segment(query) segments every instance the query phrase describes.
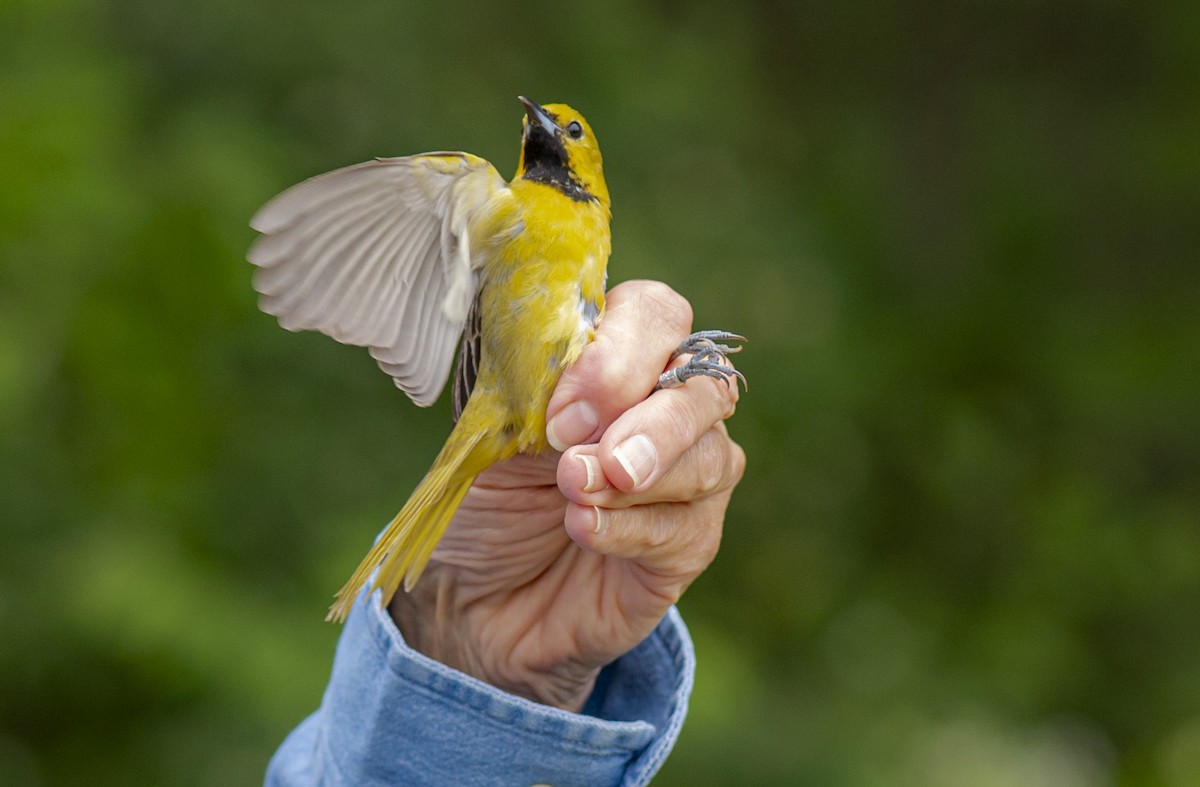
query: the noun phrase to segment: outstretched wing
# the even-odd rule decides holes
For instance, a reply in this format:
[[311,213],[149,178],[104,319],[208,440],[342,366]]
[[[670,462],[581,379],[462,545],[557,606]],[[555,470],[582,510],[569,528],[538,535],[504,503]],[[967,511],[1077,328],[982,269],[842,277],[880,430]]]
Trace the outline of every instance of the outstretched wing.
[[468,236],[469,219],[508,185],[486,160],[464,153],[432,153],[402,158],[380,159],[334,171],[303,182],[275,197],[254,216],[250,225],[262,235],[248,252],[249,261],[260,268],[253,279],[262,310],[275,316],[286,330],[318,330],[345,344],[367,347],[382,369],[421,407],[434,403],[446,383],[455,347],[475,296],[476,282]]

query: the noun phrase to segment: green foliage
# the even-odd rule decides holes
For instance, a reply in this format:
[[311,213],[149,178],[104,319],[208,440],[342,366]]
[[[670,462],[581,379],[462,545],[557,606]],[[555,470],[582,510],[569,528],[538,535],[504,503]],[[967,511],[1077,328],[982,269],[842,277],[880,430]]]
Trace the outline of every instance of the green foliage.
[[602,136],[615,210],[612,279],[663,278],[693,300],[699,326],[741,330],[753,340],[739,360],[752,385],[729,428],[749,453],[749,473],[734,500],[721,557],[682,603],[701,655],[691,718],[662,784],[980,785],[1188,785],[1200,782],[1200,229],[1199,18],[1190,4],[1034,3],[894,6],[882,3],[388,3],[15,0],[0,7],[0,684],[0,784],[252,784],[283,735],[319,702],[338,630],[320,620],[330,596],[420,476],[449,427],[445,406],[417,412],[363,353],[316,336],[287,334],[253,307],[246,220],[265,199],[298,179],[373,156],[468,149],[511,171],[517,156],[518,94],[580,106]]

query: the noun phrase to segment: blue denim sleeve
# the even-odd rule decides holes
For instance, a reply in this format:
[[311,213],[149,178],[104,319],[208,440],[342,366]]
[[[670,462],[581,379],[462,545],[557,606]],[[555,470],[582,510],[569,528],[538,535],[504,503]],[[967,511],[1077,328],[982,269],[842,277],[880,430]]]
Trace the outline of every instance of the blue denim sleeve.
[[423,656],[406,644],[376,595],[359,597],[337,646],[332,675],[319,709],[289,735],[271,761],[265,783],[274,787],[305,785],[496,785],[500,784],[607,785],[646,785],[667,757],[683,723],[696,665],[691,640],[674,607],[646,640],[602,671],[592,696],[580,714],[566,712],[514,696]]

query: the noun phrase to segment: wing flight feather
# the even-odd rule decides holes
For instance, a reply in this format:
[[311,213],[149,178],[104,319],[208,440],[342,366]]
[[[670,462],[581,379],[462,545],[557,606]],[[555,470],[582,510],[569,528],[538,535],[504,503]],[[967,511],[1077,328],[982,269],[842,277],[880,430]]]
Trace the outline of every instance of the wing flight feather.
[[475,295],[477,260],[472,260],[470,238],[472,222],[508,185],[484,159],[461,153],[433,153],[401,158],[379,159],[328,173],[300,183],[271,200],[253,218],[250,225],[262,235],[248,252],[248,260],[259,268],[253,280],[263,309],[289,330],[318,330],[345,344],[367,347],[380,366],[420,406],[432,405],[445,385],[456,345]]

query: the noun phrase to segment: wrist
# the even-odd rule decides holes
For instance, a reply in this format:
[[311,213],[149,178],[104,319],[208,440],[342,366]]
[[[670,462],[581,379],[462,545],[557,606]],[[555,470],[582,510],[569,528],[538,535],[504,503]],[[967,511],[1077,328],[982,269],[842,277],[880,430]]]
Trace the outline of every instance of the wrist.
[[591,668],[570,660],[551,661],[545,664],[531,664],[518,657],[519,649],[510,644],[520,639],[513,637],[491,637],[495,644],[489,647],[488,638],[481,633],[481,627],[472,625],[470,612],[455,607],[447,589],[439,591],[430,586],[441,584],[428,576],[420,588],[396,594],[389,605],[389,613],[405,641],[411,648],[436,661],[511,694],[545,705],[576,713],[582,709],[593,690],[600,668]]

